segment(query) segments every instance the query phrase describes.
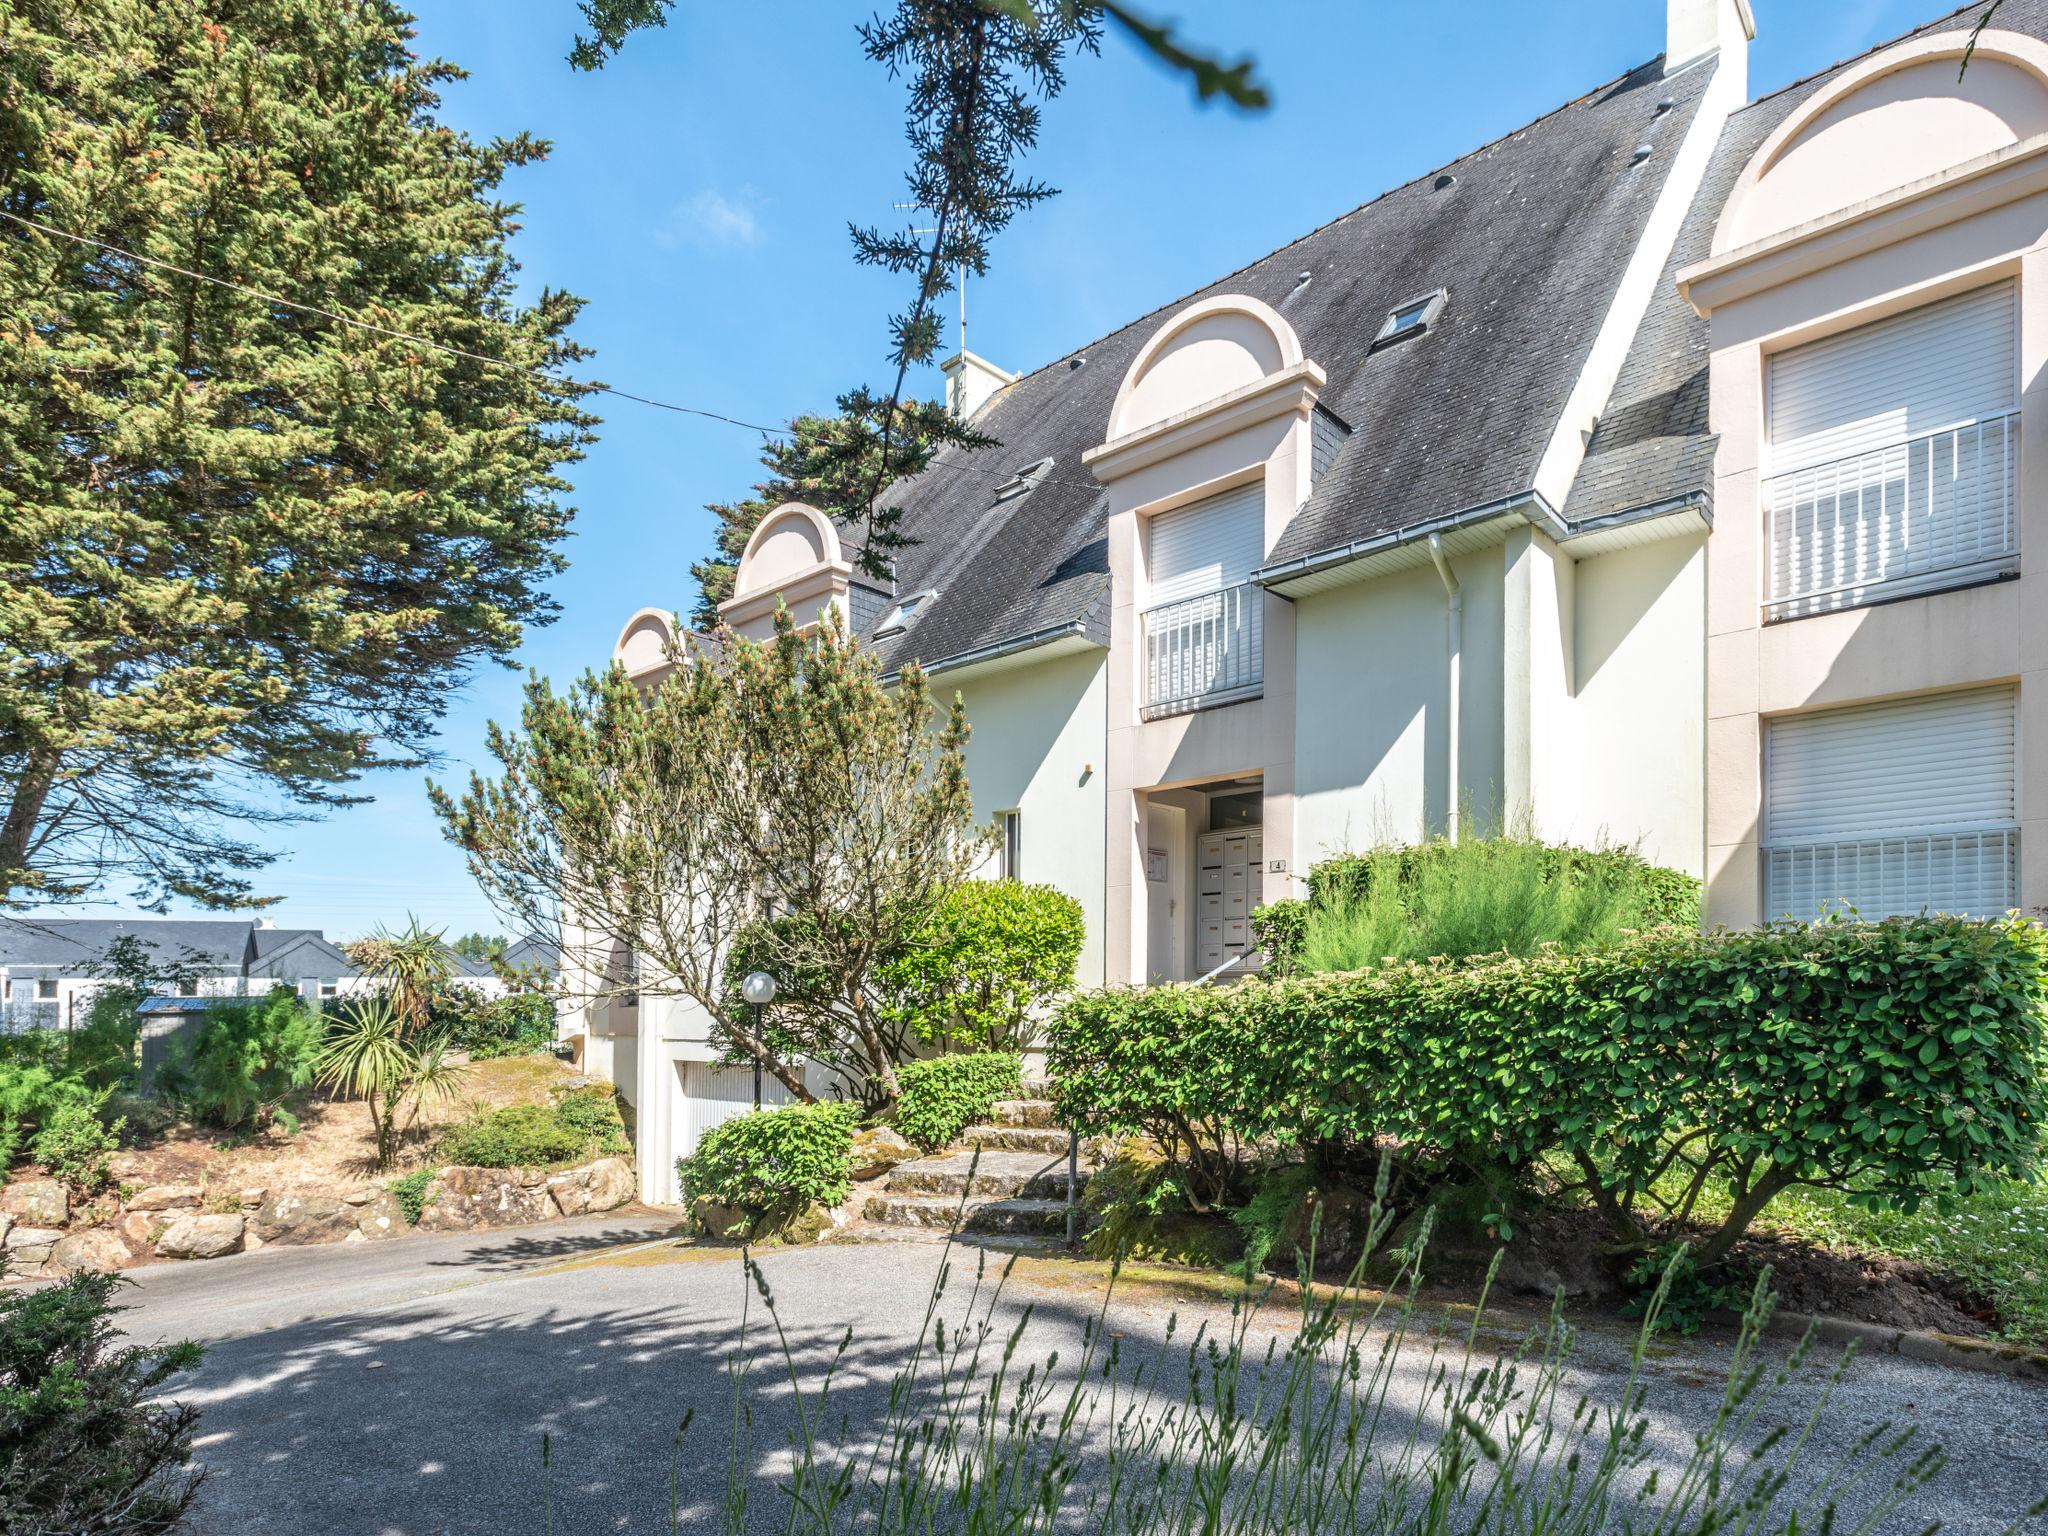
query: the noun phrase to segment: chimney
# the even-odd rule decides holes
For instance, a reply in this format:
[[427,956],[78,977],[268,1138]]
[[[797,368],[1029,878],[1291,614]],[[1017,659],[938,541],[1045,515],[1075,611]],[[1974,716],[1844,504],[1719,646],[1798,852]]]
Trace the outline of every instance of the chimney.
[[964,349],[940,364],[947,381],[947,406],[953,416],[962,422],[971,419],[989,399],[1016,380],[1017,375],[1005,372],[977,354]]
[[1666,0],[1667,24],[1665,67],[1666,76],[1718,50],[1724,90],[1732,79],[1735,103],[1747,101],[1747,44],[1755,35],[1755,23],[1749,0]]
[[255,921],[255,927],[260,930],[270,930],[275,928],[275,918],[268,916],[259,916]]

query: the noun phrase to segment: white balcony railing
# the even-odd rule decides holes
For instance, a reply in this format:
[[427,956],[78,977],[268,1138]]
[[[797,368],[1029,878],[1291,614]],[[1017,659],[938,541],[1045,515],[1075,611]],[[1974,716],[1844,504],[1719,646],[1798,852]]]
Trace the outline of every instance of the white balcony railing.
[[1778,619],[1826,611],[1997,577],[2018,569],[2017,511],[2019,416],[2017,412],[1924,434],[1844,459],[1774,476],[1763,483],[1769,540],[1766,618]]
[[1255,696],[1262,690],[1262,638],[1263,590],[1247,583],[1151,608],[1143,616],[1146,649],[1147,683],[1144,711],[1148,716],[1173,714],[1216,703]]
[[2013,827],[1921,834],[1902,834],[1847,841],[1782,844],[1764,848],[1766,917],[1811,920],[1824,911],[1854,908],[1861,918],[1872,920],[1927,911],[1992,918],[2016,906],[2020,833]]

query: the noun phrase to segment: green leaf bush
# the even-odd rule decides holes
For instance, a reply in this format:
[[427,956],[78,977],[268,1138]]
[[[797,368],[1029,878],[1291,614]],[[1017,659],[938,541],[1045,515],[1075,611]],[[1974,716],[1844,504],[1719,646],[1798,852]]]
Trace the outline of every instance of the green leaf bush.
[[901,1090],[894,1118],[897,1131],[927,1152],[950,1145],[970,1125],[985,1119],[994,1103],[1020,1094],[1022,1057],[1014,1052],[983,1052],[942,1056],[906,1063],[896,1070]]
[[110,1124],[102,1123],[96,1102],[70,1098],[48,1116],[33,1145],[33,1156],[56,1178],[65,1183],[76,1197],[89,1197],[107,1186],[111,1179],[111,1161],[120,1144],[119,1138],[126,1122],[117,1119]]
[[1031,1046],[1045,1010],[1071,990],[1086,932],[1082,906],[1073,897],[1050,886],[1007,880],[974,880],[953,887],[940,900],[905,948],[877,967],[873,984],[886,1001],[886,1011],[922,1041],[958,1049],[999,1051]]
[[[1731,1208],[1696,1253],[1702,1266],[1718,1261],[1775,1193],[1801,1185],[1851,1189],[1862,1203],[1911,1211],[1935,1186],[1962,1197],[2033,1169],[2041,1149],[2048,934],[2020,918],[1983,922],[1934,917],[1704,934],[1662,929],[1591,950],[1471,963],[1422,963],[1213,989],[1106,990],[1069,999],[1054,1020],[1049,1060],[1064,1118],[1085,1133],[1146,1133],[1185,1171],[1197,1196],[1220,1201],[1244,1184],[1247,1158],[1261,1148],[1295,1148],[1320,1168],[1368,1166],[1391,1143],[1411,1168],[1525,1168],[1544,1158],[1572,1168],[1619,1240],[1645,1241],[1647,1214],[1684,1224],[1709,1181],[1733,1190]],[[1653,1211],[1645,1197],[1678,1170],[1679,1194]]]
[[587,1132],[562,1121],[554,1105],[518,1104],[476,1114],[448,1130],[435,1147],[435,1157],[440,1163],[489,1168],[547,1167],[577,1162],[588,1154],[592,1142]]
[[447,1030],[451,1042],[475,1060],[542,1053],[552,1047],[557,1037],[554,997],[543,991],[516,991],[500,997],[486,997],[469,988],[455,984],[437,999],[431,1015],[434,1024]]
[[296,1125],[284,1105],[311,1085],[322,1042],[322,1018],[290,989],[280,985],[260,1000],[222,1000],[210,1007],[197,1033],[172,1053],[158,1080],[163,1090],[184,1103],[191,1118],[228,1129],[263,1128],[276,1118],[291,1129]]
[[561,1124],[585,1138],[587,1148],[594,1154],[617,1155],[629,1152],[631,1147],[619,1108],[615,1085],[608,1083],[595,1083],[558,1095],[554,1105],[555,1116]]
[[421,1168],[388,1183],[386,1187],[398,1202],[403,1218],[409,1226],[417,1226],[424,1211],[427,1190],[438,1170],[431,1166]]
[[851,1143],[858,1119],[857,1107],[843,1102],[790,1105],[733,1116],[704,1133],[694,1153],[677,1164],[688,1201],[707,1200],[746,1214],[758,1223],[816,1204],[832,1207],[845,1201],[852,1183]]

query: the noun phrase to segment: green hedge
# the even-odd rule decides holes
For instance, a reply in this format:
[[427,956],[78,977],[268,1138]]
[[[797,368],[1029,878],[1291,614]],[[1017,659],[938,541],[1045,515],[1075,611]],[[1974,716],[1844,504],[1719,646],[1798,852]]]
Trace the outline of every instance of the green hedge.
[[1418,965],[1214,989],[1110,990],[1072,998],[1056,1016],[1049,1057],[1064,1117],[1085,1132],[1147,1132],[1204,1184],[1221,1191],[1245,1145],[1299,1146],[1326,1160],[1396,1144],[1410,1160],[1524,1167],[1547,1155],[1575,1165],[1618,1235],[1640,1234],[1644,1191],[1682,1154],[1742,1197],[1703,1256],[1717,1259],[1773,1193],[1796,1184],[1855,1185],[1865,1201],[1910,1209],[1936,1177],[1962,1195],[2032,1168],[2041,1145],[2044,975],[2048,975],[2048,935],[2027,921],[1924,918],[1703,935],[1664,929],[1597,950],[1482,963]]
[[612,1085],[594,1085],[560,1095],[552,1104],[520,1104],[474,1114],[445,1133],[434,1151],[440,1163],[494,1168],[541,1167],[581,1161],[593,1156],[620,1154],[630,1150]]
[[928,1152],[951,1144],[966,1127],[985,1118],[996,1101],[1017,1095],[1021,1088],[1021,1056],[1007,1051],[942,1056],[906,1063],[896,1069],[901,1091],[893,1120],[899,1132]]
[[790,1105],[738,1115],[713,1127],[700,1139],[695,1153],[677,1164],[687,1200],[707,1199],[758,1218],[810,1205],[836,1206],[848,1197],[852,1173],[850,1148],[859,1113],[854,1105],[834,1102]]

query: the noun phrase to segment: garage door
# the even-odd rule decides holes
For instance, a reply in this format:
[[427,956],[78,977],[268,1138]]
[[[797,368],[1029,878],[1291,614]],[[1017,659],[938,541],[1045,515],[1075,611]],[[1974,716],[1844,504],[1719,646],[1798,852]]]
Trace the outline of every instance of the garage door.
[[1926,910],[1991,916],[2017,905],[2018,850],[2014,689],[1989,687],[1812,713],[1768,722],[1765,741],[1764,865],[1767,915],[1810,919],[1829,909],[1853,908],[1866,919]]
[[[714,1126],[753,1108],[753,1072],[751,1067],[726,1067],[708,1063],[691,1062],[682,1064],[683,1104],[683,1125],[677,1157],[691,1156],[702,1136]],[[769,1107],[793,1102],[794,1096],[771,1075],[762,1074],[762,1105]]]

